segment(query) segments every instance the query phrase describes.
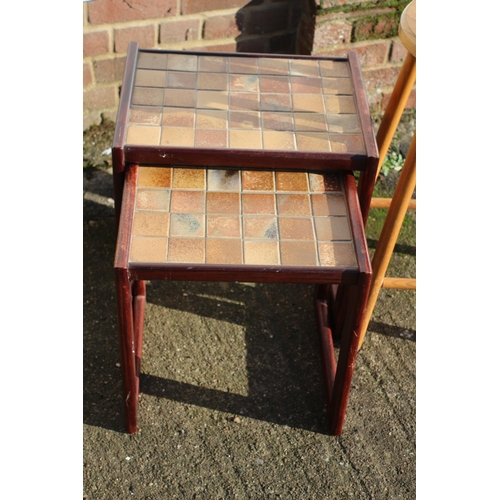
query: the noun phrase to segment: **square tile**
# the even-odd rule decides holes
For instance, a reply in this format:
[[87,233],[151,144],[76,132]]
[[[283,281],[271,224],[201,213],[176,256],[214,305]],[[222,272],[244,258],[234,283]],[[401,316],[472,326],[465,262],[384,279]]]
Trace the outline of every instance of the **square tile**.
[[274,190],[274,177],[273,172],[269,171],[263,171],[255,170],[257,171],[243,170],[242,173],[242,187],[244,191],[250,190],[253,191],[270,191]]
[[162,130],[161,142],[159,143],[163,146],[178,147],[194,147],[194,129],[190,128],[170,127],[163,127]]
[[194,127],[195,115],[194,110],[187,108],[168,107],[164,107],[162,117],[162,125],[168,127],[181,127],[192,128]]
[[194,72],[197,68],[197,56],[193,55],[181,54],[168,54],[167,68],[168,70],[183,71],[190,71]]
[[214,110],[210,110],[196,110],[196,128],[203,129],[220,129],[227,130],[228,124],[227,111]]
[[133,236],[168,236],[170,215],[169,213],[161,212],[145,211],[143,212],[135,212],[134,216],[132,232]]
[[342,185],[339,174],[329,173],[323,174],[309,173],[310,190],[314,192],[342,191]]
[[263,134],[264,149],[271,150],[296,150],[295,141],[295,134],[291,132],[271,131],[264,131]]
[[260,120],[260,116],[259,112],[255,111],[229,111],[229,128],[234,129],[261,129]]
[[167,54],[155,53],[151,53],[139,51],[138,56],[137,68],[158,69],[167,70]]
[[295,172],[277,171],[276,174],[277,191],[308,191],[307,173],[303,172]]
[[312,214],[309,195],[305,194],[278,194],[277,197],[278,214],[281,216],[311,216]]
[[349,225],[347,217],[315,217],[314,222],[316,230],[317,238],[320,241],[325,241],[344,240],[349,241],[352,239]]
[[164,98],[163,102],[164,106],[190,108],[194,108],[196,104],[196,91],[189,89],[164,89]]
[[147,167],[141,166],[139,168],[138,183],[138,187],[170,188],[172,180],[172,168],[168,167]]
[[125,142],[128,144],[143,145],[158,145],[160,141],[161,128],[154,126],[129,125],[127,133],[127,137]]
[[318,264],[317,259],[316,243],[312,241],[281,241],[281,261],[283,266],[315,266]]
[[201,169],[177,168],[173,168],[173,188],[180,189],[199,189],[204,190],[206,185],[205,182],[205,170],[200,168]]
[[207,189],[210,191],[214,190],[217,191],[240,191],[240,175],[239,170],[231,170],[213,169],[209,169],[208,172],[207,179],[208,185]]
[[170,191],[166,190],[150,189],[138,189],[136,199],[136,210],[151,210],[168,211],[170,206]]
[[229,98],[229,109],[234,110],[259,111],[260,107],[259,93],[249,93],[239,92],[241,93],[231,94]]
[[329,113],[348,114],[356,114],[356,109],[355,102],[353,96],[325,96],[326,111]]
[[198,66],[198,70],[202,72],[224,73],[227,72],[227,58],[222,56],[199,56]]
[[244,240],[244,260],[246,265],[280,265],[278,242],[270,241],[250,241]]
[[181,213],[172,213],[170,219],[170,237],[201,237],[205,236],[205,217],[203,214]]
[[319,61],[320,70],[322,77],[349,77],[350,75],[349,66],[348,62],[338,61]]
[[241,238],[241,217],[236,215],[219,216],[207,215],[207,237],[232,238]]
[[205,239],[201,238],[169,238],[168,258],[168,262],[175,263],[175,262],[182,263],[204,263],[205,259]]
[[173,71],[169,71],[167,75],[166,83],[166,87],[170,88],[196,89],[196,73],[190,72]]
[[263,130],[280,131],[294,131],[293,113],[289,113],[281,112],[283,113],[275,112],[263,112],[262,114]]
[[214,239],[210,238],[206,240],[206,264],[243,264],[242,247],[241,240]]
[[205,211],[205,195],[204,191],[195,191],[173,190],[171,193],[171,205],[170,212],[200,213]]
[[295,218],[281,217],[279,220],[279,234],[281,240],[314,240],[314,233],[312,221],[312,218]]
[[232,92],[259,92],[259,79],[257,75],[235,75],[231,74],[229,87]]
[[261,75],[289,75],[289,64],[288,59],[272,58],[261,58],[259,62],[260,72]]
[[227,130],[205,129],[201,129],[197,128],[195,135],[195,146],[201,148],[227,148]]
[[311,194],[313,209],[313,214],[316,216],[347,215],[347,210],[344,198],[344,196],[340,194]]
[[160,88],[135,87],[132,94],[131,105],[154,106],[162,106],[163,102],[163,98],[164,90]]
[[276,215],[275,198],[273,194],[257,194],[243,193],[242,196],[243,214],[248,215],[255,215],[259,214],[264,215]]
[[274,76],[270,77],[266,76],[260,76],[260,91],[266,93],[279,93],[290,94],[290,82],[288,77],[280,76]]
[[230,130],[229,135],[229,140],[230,148],[237,149],[262,149],[262,140],[260,131],[248,130]]
[[258,217],[244,216],[244,239],[261,239],[276,240],[278,236],[277,217]]
[[327,242],[319,242],[318,247],[320,262],[322,266],[348,267],[357,268],[357,261],[352,243],[334,242],[335,243]]
[[129,123],[133,124],[150,125],[160,125],[162,117],[162,107],[144,107],[132,106],[130,110],[129,117]]
[[365,151],[364,143],[361,134],[357,135],[335,134],[329,134],[332,150],[337,153],[364,153]]
[[229,72],[235,74],[258,74],[258,59],[251,57],[229,57]]
[[298,150],[303,151],[316,151],[320,152],[322,151],[326,152],[330,151],[330,143],[329,139],[328,134],[324,133],[315,133],[297,132],[297,138]]
[[319,68],[318,61],[314,60],[296,60],[290,59],[290,73],[295,76],[308,76],[319,77]]
[[130,262],[156,262],[165,263],[167,256],[167,248],[168,238],[149,238],[133,237],[131,241],[130,256]]
[[207,192],[207,208],[206,210],[208,214],[229,214],[238,215],[241,213],[240,206],[240,197],[239,193],[225,192]]
[[294,113],[295,130],[298,132],[327,132],[327,127],[325,119],[325,115],[321,113]]
[[329,132],[334,133],[347,133],[345,134],[354,133],[361,133],[361,129],[359,120],[357,114],[326,114],[326,120]]
[[304,77],[292,77],[292,89],[293,93],[310,94],[322,94],[321,80],[320,78]]
[[137,87],[159,87],[163,88],[165,85],[167,71],[154,70],[144,69],[137,69],[136,72],[134,84]]
[[225,73],[198,73],[197,78],[197,86],[198,90],[209,90],[228,91],[229,87],[228,82],[228,75]]
[[228,101],[229,99],[228,92],[220,91],[205,91],[199,90],[197,94],[196,107],[203,109],[211,109],[228,110]]
[[332,94],[336,95],[340,94],[345,95],[353,95],[354,91],[350,78],[322,78],[323,94]]
[[307,112],[324,113],[325,109],[323,101],[323,96],[314,94],[293,94],[293,110],[296,112]]
[[261,111],[267,111],[288,112],[292,111],[292,99],[290,95],[284,94],[261,94]]

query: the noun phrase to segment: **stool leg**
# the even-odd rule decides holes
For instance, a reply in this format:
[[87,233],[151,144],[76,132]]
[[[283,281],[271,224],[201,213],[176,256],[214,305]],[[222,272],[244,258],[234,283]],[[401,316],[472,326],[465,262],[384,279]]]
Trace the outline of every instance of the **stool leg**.
[[127,432],[134,434],[137,429],[137,408],[139,385],[136,363],[134,324],[133,299],[132,285],[127,278],[127,269],[117,268],[115,271],[116,287],[118,307],[118,319],[122,375],[123,392],[125,412],[125,420]]
[[133,301],[134,335],[136,354],[136,369],[137,377],[140,377],[140,369],[142,357],[143,329],[146,300],[146,285],[145,281],[135,281],[133,285]]

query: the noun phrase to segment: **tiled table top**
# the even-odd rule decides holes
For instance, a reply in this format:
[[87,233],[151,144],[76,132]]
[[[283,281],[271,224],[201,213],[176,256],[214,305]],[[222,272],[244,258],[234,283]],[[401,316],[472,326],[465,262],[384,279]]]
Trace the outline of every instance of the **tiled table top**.
[[138,174],[129,257],[131,263],[188,263],[228,265],[291,266],[307,266],[356,268],[357,264],[349,220],[342,176],[337,173],[320,174],[303,172],[232,170],[193,168],[148,167],[141,166]]
[[139,49],[124,140],[126,145],[196,148],[299,152],[366,154],[354,93],[349,63],[345,61],[184,54],[144,51]]

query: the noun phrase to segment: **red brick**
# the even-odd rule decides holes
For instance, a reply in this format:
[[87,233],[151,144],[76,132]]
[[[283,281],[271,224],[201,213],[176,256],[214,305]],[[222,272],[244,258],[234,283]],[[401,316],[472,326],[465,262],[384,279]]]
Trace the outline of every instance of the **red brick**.
[[[416,108],[416,89],[412,89],[409,96],[407,103],[405,105],[405,109],[414,108]],[[392,93],[388,93],[384,95],[382,102],[382,109],[385,110],[389,101],[391,94]]]
[[88,5],[89,17],[90,23],[95,24],[112,23],[137,20],[160,18],[177,15],[177,0],[101,0],[92,2]]
[[368,69],[364,69],[362,70],[364,82],[367,90],[375,90],[384,88],[389,87],[394,87],[398,75],[401,67],[388,67],[374,70]]
[[403,45],[400,40],[393,40],[390,58],[391,63],[392,62],[402,62],[406,57],[408,53],[407,49]]
[[190,46],[189,50],[196,51],[222,52],[236,52],[237,45],[236,42],[230,42],[230,43],[218,45],[211,45],[195,47],[191,48]]
[[321,55],[328,55],[336,57],[346,57],[350,51],[355,51],[358,55],[362,67],[378,66],[384,64],[386,61],[387,54],[390,46],[390,43],[382,41],[383,42],[369,43],[362,45],[352,46],[326,51],[320,51],[314,54]]
[[256,34],[269,34],[274,32],[286,30],[288,23],[288,12],[289,10],[287,6],[278,5],[277,7],[272,7],[264,9],[252,10],[247,13],[245,17],[244,33],[249,35]]
[[240,13],[221,16],[210,17],[205,21],[204,30],[204,39],[233,38],[237,36],[241,33],[243,26],[243,12]]
[[123,78],[126,58],[124,57],[118,57],[98,61],[94,61],[94,68],[96,83],[106,83],[121,82]]
[[130,41],[134,41],[138,42],[140,48],[150,48],[155,46],[155,32],[153,24],[148,26],[117,29],[114,30],[114,48],[115,52],[120,53],[127,52],[128,46]]
[[193,19],[191,20],[185,20],[168,22],[160,24],[160,43],[164,44],[181,42],[189,40],[199,40],[199,35],[200,19]]
[[118,102],[117,95],[117,87],[103,87],[105,88],[100,88],[84,91],[83,96],[83,109],[87,111],[101,110],[103,109],[116,107]]
[[101,32],[85,33],[83,36],[83,57],[95,56],[96,55],[105,54],[109,52],[109,34],[105,31],[99,31]]
[[[249,0],[182,0],[181,10],[183,15],[216,10],[234,8],[240,8],[249,4]],[[262,4],[264,0],[252,0],[251,5],[253,6]]]
[[341,21],[342,22],[329,22],[315,27],[313,50],[317,50],[321,48],[342,44],[349,42],[351,35],[352,27],[350,23]]
[[90,63],[86,62],[84,63],[83,64],[83,86],[85,87],[92,84],[93,83],[92,78],[92,71]]

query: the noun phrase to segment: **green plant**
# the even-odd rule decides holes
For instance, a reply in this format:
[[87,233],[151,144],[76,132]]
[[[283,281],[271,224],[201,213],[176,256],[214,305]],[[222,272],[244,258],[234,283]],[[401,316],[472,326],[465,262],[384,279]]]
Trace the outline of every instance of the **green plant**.
[[383,176],[387,176],[392,170],[396,171],[400,171],[402,169],[404,162],[403,156],[398,152],[393,150],[389,151],[382,165],[380,172]]

